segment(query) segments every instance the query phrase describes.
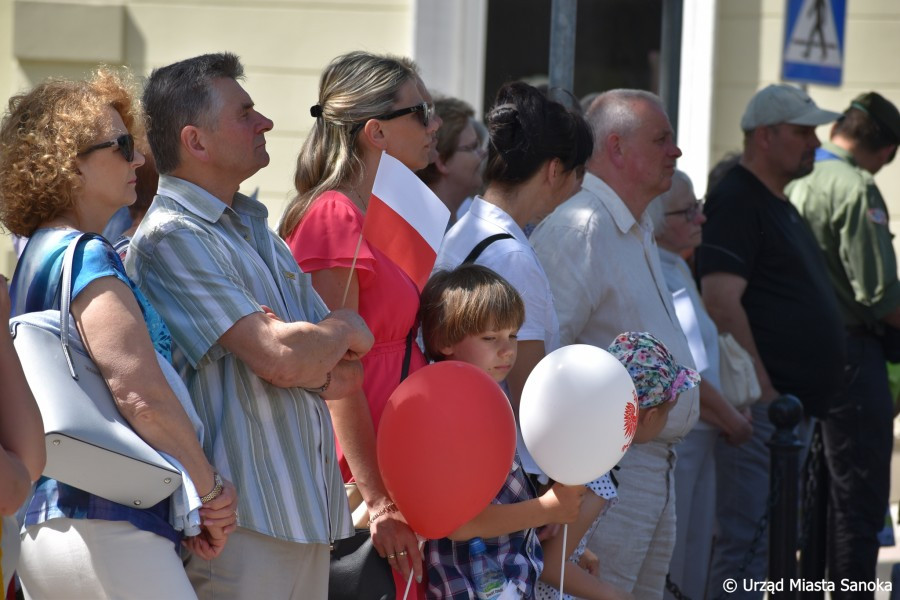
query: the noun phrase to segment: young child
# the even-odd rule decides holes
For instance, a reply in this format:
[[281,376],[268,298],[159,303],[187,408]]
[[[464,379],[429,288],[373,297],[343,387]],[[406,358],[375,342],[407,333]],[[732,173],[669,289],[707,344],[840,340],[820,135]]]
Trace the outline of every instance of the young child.
[[[638,397],[639,411],[637,427],[633,443],[645,443],[655,438],[666,425],[669,413],[679,394],[699,384],[700,376],[695,370],[677,364],[667,348],[651,334],[642,332],[629,332],[618,335],[608,349],[626,368],[633,380]],[[566,551],[570,562],[564,575],[565,599],[570,600],[575,597],[591,600],[603,600],[632,598],[630,594],[598,579],[596,572],[590,572],[579,565],[588,543],[602,516],[615,500],[615,493],[601,483],[605,476],[586,486],[596,493],[587,495],[576,522],[569,527]],[[559,598],[560,560],[562,549],[562,532],[542,542],[546,564],[535,594],[538,600],[555,600]]]
[[[576,519],[585,490],[584,486],[565,486],[557,484],[538,498],[516,455],[506,480],[497,496],[483,512],[444,539],[428,541],[425,556],[428,579],[427,598],[471,599],[476,597],[470,543],[471,538],[483,538],[487,555],[499,564],[507,581],[507,588],[514,587],[516,597],[533,598],[535,584],[543,566],[542,552],[534,529],[550,523],[569,523]],[[481,368],[499,383],[505,379],[516,359],[517,349],[516,335],[525,317],[524,305],[518,293],[508,282],[488,268],[473,264],[465,264],[453,270],[434,273],[422,292],[420,314],[426,356],[432,360],[461,360]]]

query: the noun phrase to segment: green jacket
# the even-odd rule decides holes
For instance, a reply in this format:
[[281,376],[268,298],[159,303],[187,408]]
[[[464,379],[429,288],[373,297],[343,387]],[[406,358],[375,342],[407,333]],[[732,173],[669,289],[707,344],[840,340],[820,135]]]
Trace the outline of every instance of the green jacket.
[[790,199],[810,226],[825,256],[829,272],[847,326],[862,326],[878,334],[884,330],[880,320],[900,305],[900,287],[887,207],[870,173],[857,166],[848,152],[826,141],[817,153],[817,160],[813,173],[790,184],[786,190]]

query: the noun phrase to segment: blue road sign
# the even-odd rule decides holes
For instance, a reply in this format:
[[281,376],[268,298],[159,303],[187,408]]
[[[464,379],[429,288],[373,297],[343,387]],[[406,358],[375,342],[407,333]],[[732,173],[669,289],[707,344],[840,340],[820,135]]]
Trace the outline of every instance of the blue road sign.
[[846,0],[786,0],[786,21],[782,69],[782,79],[787,80],[837,86],[841,85],[843,64],[846,17]]

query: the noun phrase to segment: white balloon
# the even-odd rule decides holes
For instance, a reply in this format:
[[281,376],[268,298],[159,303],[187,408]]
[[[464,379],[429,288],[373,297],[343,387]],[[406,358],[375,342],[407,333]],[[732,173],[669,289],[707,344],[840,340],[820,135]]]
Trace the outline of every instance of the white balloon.
[[555,481],[570,485],[585,484],[601,476],[618,463],[631,443],[637,426],[638,404],[635,388],[626,368],[613,356],[604,350],[590,345],[576,344],[561,348],[544,357],[531,372],[524,387],[519,408],[520,426],[527,449],[542,470]]

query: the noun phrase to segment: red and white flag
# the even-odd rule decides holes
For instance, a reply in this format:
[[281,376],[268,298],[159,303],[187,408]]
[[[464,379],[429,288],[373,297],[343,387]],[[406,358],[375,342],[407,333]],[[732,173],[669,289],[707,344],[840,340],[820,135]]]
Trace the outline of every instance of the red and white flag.
[[421,292],[433,268],[451,213],[436,195],[409,169],[399,161],[386,153],[382,153],[366,215],[362,235],[370,245],[374,246],[389,257],[408,275]]

